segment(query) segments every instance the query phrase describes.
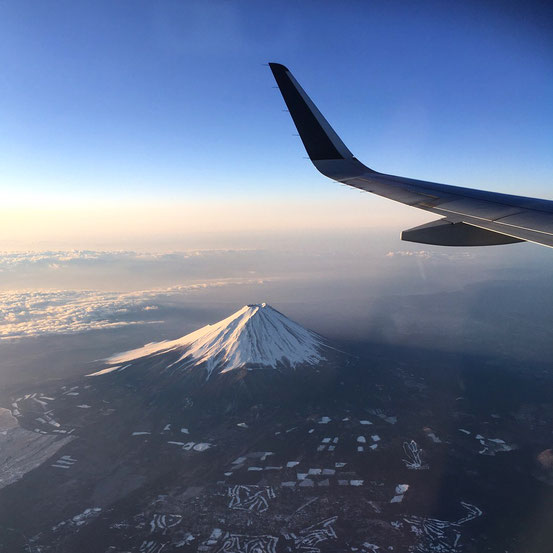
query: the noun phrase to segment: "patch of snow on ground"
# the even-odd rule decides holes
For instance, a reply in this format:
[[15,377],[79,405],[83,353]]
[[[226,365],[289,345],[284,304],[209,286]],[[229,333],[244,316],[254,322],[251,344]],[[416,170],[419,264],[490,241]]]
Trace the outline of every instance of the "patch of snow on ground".
[[423,463],[422,458],[422,450],[418,448],[418,444],[413,440],[409,442],[404,442],[403,447],[404,452],[407,457],[402,460],[407,468],[413,470],[423,470],[429,468],[428,464]]
[[101,508],[97,507],[87,509],[81,513],[65,521],[63,521],[54,526],[52,529],[55,532],[64,527],[78,527],[83,525],[87,522],[96,517],[102,510]]
[[395,494],[393,498],[391,499],[390,503],[400,503],[403,501],[404,495],[407,491],[409,489],[409,485],[407,484],[398,484],[395,489]]
[[475,437],[483,447],[478,453],[483,455],[494,456],[496,453],[507,452],[517,449],[517,446],[507,444],[504,440],[496,438],[485,438],[479,434]]

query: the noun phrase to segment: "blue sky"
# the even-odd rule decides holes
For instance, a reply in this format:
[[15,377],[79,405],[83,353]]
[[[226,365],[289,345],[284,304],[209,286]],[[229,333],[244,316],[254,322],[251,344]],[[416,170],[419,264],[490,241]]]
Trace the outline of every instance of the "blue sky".
[[[266,61],[280,61],[289,67],[357,157],[376,170],[442,182],[552,198],[553,166],[553,10],[546,4],[511,2],[221,2],[215,1],[133,2],[9,1],[0,2],[0,96],[0,181],[6,204],[37,208],[100,209],[105,206],[124,212],[131,204],[166,206],[193,204],[196,217],[204,205],[208,220],[210,206],[242,205],[234,218],[239,228],[246,207],[297,206],[296,219],[313,198],[330,214],[334,204],[344,211],[359,209],[359,197],[325,179],[311,167],[273,82]],[[365,195],[362,204],[398,215],[407,212],[392,203]]]

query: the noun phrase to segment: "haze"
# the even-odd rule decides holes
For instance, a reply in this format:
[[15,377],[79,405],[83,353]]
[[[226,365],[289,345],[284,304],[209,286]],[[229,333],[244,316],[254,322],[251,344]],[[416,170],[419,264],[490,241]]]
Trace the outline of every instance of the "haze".
[[550,100],[553,93],[551,7],[510,1],[499,4],[427,2],[409,5],[403,2],[352,2],[345,6],[316,2],[283,5],[279,2],[72,2],[8,1],[0,6],[0,59],[3,66],[0,150],[1,179],[0,248],[9,250],[48,249],[159,249],[171,243],[170,249],[197,248],[202,234],[215,232],[222,243],[228,233],[273,231],[287,229],[406,228],[428,220],[408,208],[342,188],[319,175],[309,163],[294,129],[265,62],[281,61],[291,68],[359,159],[378,170],[428,180],[550,198],[553,109]]

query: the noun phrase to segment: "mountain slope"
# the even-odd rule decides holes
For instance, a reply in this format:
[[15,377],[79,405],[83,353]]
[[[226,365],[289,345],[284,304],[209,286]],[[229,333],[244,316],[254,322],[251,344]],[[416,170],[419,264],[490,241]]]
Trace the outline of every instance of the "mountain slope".
[[263,369],[294,368],[305,364],[315,366],[327,359],[323,351],[331,349],[322,337],[289,319],[268,304],[248,304],[232,315],[214,324],[206,326],[176,340],[149,344],[137,349],[116,354],[106,360],[108,367],[91,375],[96,376],[112,372],[119,372],[126,369],[136,361],[161,356],[169,358],[166,368],[173,371],[199,365],[204,366],[208,379],[214,372],[222,374],[245,367]]

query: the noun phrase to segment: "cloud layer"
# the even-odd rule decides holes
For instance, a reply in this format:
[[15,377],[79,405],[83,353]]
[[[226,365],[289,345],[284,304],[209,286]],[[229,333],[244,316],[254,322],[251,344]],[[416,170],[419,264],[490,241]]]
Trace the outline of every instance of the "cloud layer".
[[122,250],[107,251],[85,250],[68,250],[56,251],[52,250],[40,251],[18,251],[0,252],[0,272],[18,269],[25,267],[40,267],[51,268],[68,267],[72,265],[96,265],[100,263],[112,263],[133,262],[150,263],[186,261],[201,258],[213,258],[217,259],[229,254],[234,254],[250,250],[211,249],[213,250],[194,250],[182,252],[160,253],[153,253]]
[[0,340],[15,339],[46,334],[66,334],[99,329],[106,329],[139,324],[152,324],[164,322],[154,318],[160,303],[172,297],[180,296],[209,288],[218,288],[230,285],[259,284],[264,281],[257,279],[231,279],[207,281],[203,283],[132,292],[109,292],[62,290],[56,291],[14,291],[0,292]]

